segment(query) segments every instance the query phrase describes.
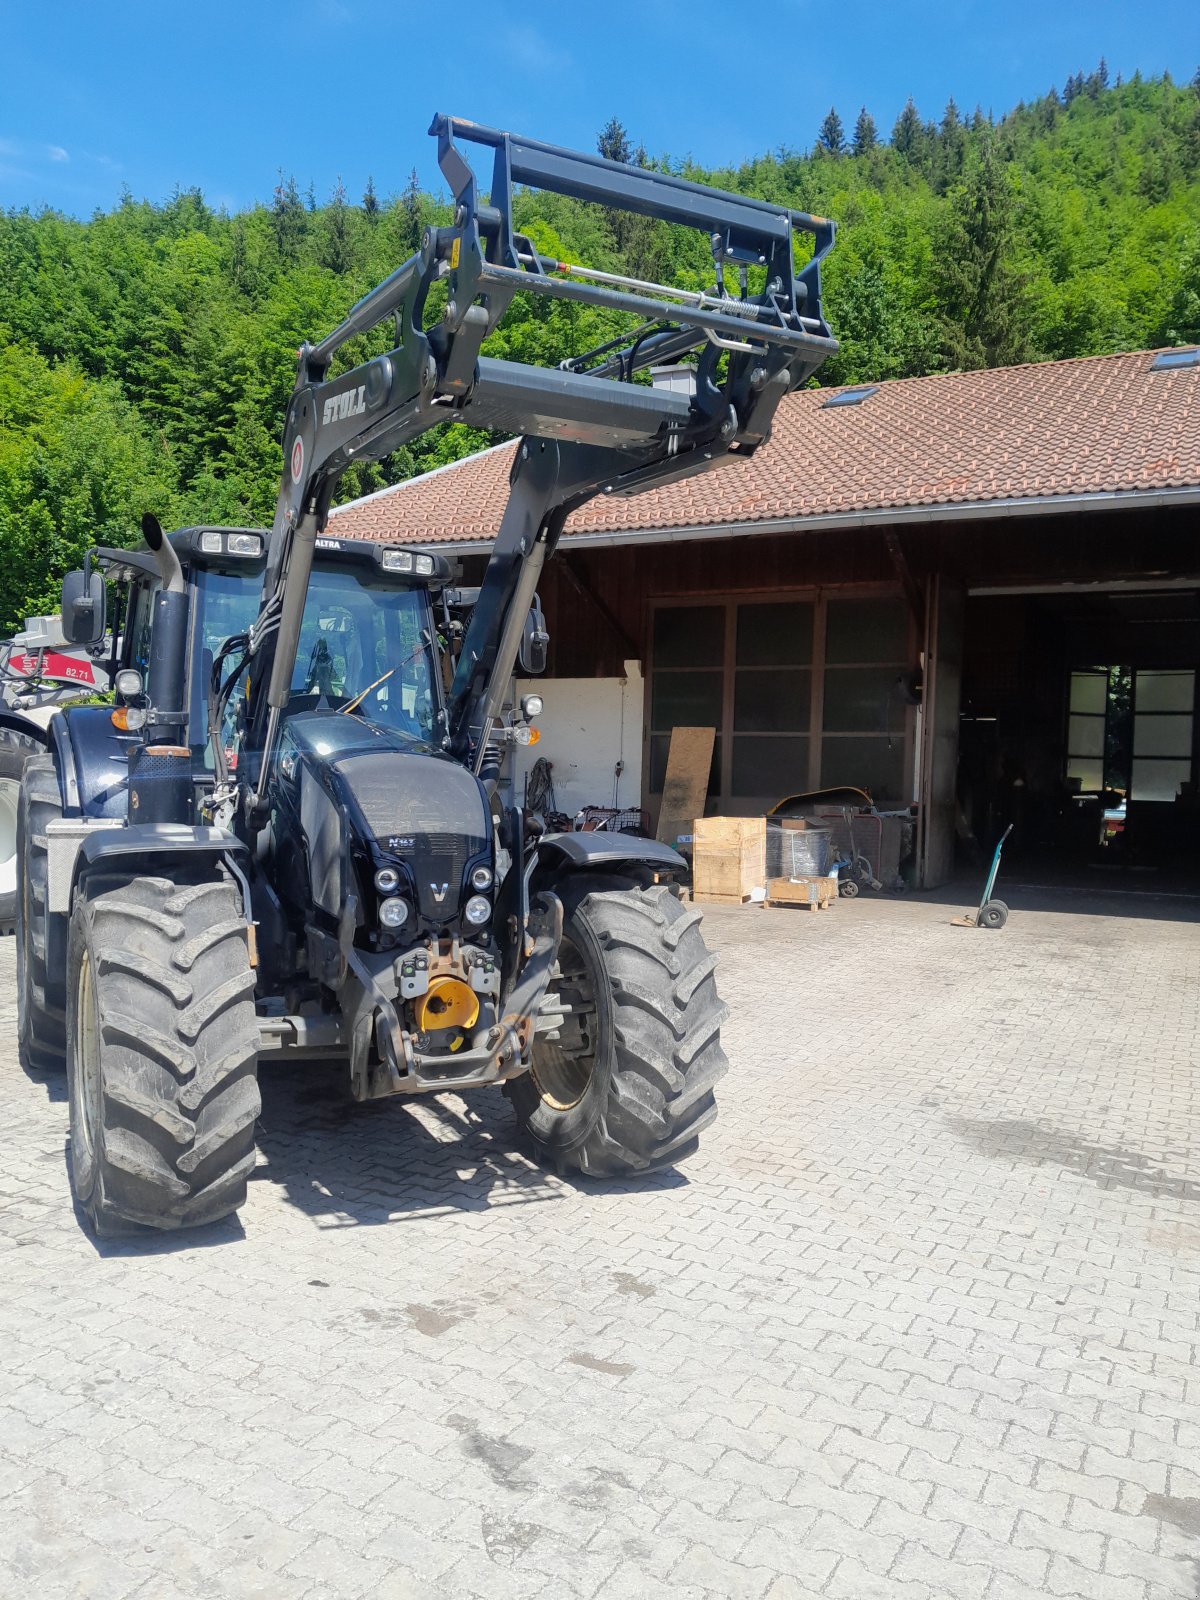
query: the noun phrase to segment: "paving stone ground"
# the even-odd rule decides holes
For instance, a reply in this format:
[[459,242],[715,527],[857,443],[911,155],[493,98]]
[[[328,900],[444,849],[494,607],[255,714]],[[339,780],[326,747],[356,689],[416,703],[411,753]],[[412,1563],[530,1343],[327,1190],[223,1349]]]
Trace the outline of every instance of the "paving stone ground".
[[700,1156],[679,1174],[615,1186],[566,1182],[530,1164],[499,1094],[354,1108],[326,1069],[265,1070],[259,1168],[241,1219],[195,1237],[99,1248],[83,1233],[68,1200],[62,1082],[25,1076],[15,1061],[12,941],[0,949],[0,1593],[7,1597],[489,1597],[827,1597],[848,1600],[1179,1600],[1200,1595],[1200,1162],[1197,1157],[1200,927],[1189,921],[1027,912],[998,934],[951,928],[946,906],[864,900],[829,911],[709,911],[730,1016],[722,1113]]

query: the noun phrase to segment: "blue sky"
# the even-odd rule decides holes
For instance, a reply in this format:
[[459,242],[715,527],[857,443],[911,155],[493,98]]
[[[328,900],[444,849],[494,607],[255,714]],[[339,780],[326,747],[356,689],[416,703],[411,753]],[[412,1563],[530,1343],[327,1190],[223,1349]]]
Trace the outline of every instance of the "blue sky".
[[161,201],[176,187],[199,186],[212,203],[235,209],[269,198],[280,167],[325,199],[339,175],[355,199],[371,174],[381,196],[400,190],[414,164],[428,187],[438,178],[426,129],[433,110],[444,110],[568,145],[592,149],[597,129],[615,113],[649,149],[719,165],[785,145],[807,147],[831,102],[849,125],[865,102],[886,134],[910,92],[925,117],[939,116],[948,98],[1000,112],[1106,57],[1112,73],[1171,74],[1186,82],[1200,64],[1200,5],[1194,0],[1014,0],[987,5],[957,0],[935,5],[867,0],[842,5],[796,0],[742,7],[699,0],[520,5],[463,0],[418,6],[393,0],[0,0],[0,206],[51,206],[80,215],[115,204],[123,189]]

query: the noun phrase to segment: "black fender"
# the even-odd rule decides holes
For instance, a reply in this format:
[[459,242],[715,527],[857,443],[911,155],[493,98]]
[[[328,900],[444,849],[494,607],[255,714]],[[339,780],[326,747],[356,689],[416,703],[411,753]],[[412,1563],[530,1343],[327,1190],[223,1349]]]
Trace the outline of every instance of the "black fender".
[[76,859],[71,891],[73,900],[75,887],[92,873],[137,875],[175,866],[203,866],[206,858],[211,865],[221,862],[230,867],[242,890],[244,900],[248,897],[247,876],[250,853],[244,841],[218,828],[178,824],[135,824],[127,826],[93,830],[82,840]]
[[56,713],[50,724],[50,741],[56,755],[64,816],[83,816],[123,822],[128,814],[128,748],[141,737],[122,732],[113,725],[111,706],[74,706]]
[[603,832],[574,832],[545,835],[539,842],[536,874],[540,881],[551,881],[564,873],[587,872],[608,873],[624,869],[649,870],[661,881],[685,881],[688,875],[687,862],[674,849],[658,841],[627,834]]
[[49,748],[49,739],[47,731],[43,726],[19,713],[5,709],[0,709],[0,730],[18,733],[38,743],[44,748]]

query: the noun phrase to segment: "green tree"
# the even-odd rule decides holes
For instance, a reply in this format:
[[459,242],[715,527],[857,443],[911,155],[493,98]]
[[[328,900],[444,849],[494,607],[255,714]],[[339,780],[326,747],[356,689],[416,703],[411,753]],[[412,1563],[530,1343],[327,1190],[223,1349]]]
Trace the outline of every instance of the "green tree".
[[1000,158],[994,138],[986,138],[968,167],[963,182],[951,192],[949,208],[941,226],[936,279],[942,318],[943,348],[948,363],[955,368],[989,367],[1017,363],[1031,356],[1027,317],[1023,314],[1024,278],[1016,267],[1013,252],[1015,209],[1013,183]]
[[627,131],[619,119],[614,115],[600,131],[597,138],[597,151],[604,158],[616,162],[627,163],[631,161],[633,152]]
[[817,143],[818,149],[827,154],[836,156],[844,153],[846,147],[843,124],[835,107],[831,107],[823,120],[818,134]]
[[852,149],[855,156],[864,156],[869,154],[877,147],[878,141],[876,123],[864,105],[860,110],[855,126]]

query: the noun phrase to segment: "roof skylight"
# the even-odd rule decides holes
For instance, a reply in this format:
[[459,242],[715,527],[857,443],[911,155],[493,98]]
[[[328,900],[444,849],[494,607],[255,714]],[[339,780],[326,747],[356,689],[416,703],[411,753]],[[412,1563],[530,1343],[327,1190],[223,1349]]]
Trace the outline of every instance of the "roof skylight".
[[860,404],[876,392],[878,386],[873,385],[845,390],[824,400],[821,408],[829,408],[856,405]]
[[1154,356],[1151,366],[1151,371],[1161,371],[1200,366],[1200,346],[1160,352]]

